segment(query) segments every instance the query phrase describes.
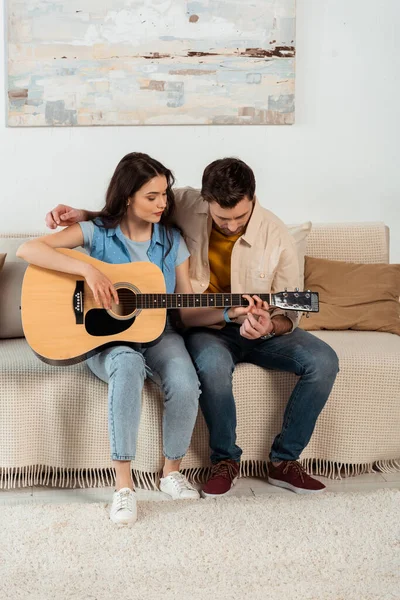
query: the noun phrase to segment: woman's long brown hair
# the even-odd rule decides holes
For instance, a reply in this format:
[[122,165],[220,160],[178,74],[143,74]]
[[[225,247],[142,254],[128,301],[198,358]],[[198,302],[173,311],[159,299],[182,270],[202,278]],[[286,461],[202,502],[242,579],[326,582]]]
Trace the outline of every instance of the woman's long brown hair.
[[167,181],[167,205],[159,222],[166,228],[169,245],[168,253],[172,246],[171,224],[172,218],[175,208],[175,201],[172,187],[175,181],[172,172],[159,162],[146,154],[134,152],[124,156],[117,166],[107,189],[105,205],[98,216],[105,228],[114,228],[119,225],[127,211],[127,202],[139,189],[149,181],[158,175],[165,176]]

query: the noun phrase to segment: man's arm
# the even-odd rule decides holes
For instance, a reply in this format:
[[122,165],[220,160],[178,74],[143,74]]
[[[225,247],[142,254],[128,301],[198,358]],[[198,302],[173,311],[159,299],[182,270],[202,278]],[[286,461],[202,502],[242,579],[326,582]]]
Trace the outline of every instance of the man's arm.
[[249,339],[258,339],[264,336],[279,336],[292,331],[293,327],[292,321],[284,315],[277,315],[271,318],[271,312],[267,303],[255,295],[254,296],[256,307],[244,317],[242,316],[234,320],[241,325],[240,330],[241,335]]
[[76,223],[95,219],[100,213],[83,209],[76,209],[67,205],[58,204],[53,210],[46,214],[45,221],[48,228],[55,229],[59,226],[70,226]]
[[[47,227],[51,229],[55,229],[59,226],[70,226],[78,222],[93,220],[101,213],[84,209],[77,209],[67,205],[59,204],[54,209],[47,213],[45,220]],[[174,188],[175,202],[177,209],[173,218],[173,222],[185,232],[185,227],[186,213],[185,209],[190,211],[200,197],[200,190],[187,187],[185,188]]]
[[[299,320],[299,313],[296,311],[285,311],[280,308],[270,307],[264,304],[257,303],[257,310],[253,314],[247,315],[246,319],[239,319],[238,322],[241,323],[241,334],[250,339],[255,339],[272,334],[277,336],[284,335],[291,332],[297,327]],[[280,246],[284,248],[280,255],[271,289],[272,292],[280,292],[286,289],[293,290],[300,287],[299,265],[295,243],[291,235],[287,232],[282,234]]]
[[283,335],[293,330],[293,323],[289,318],[284,315],[277,315],[271,319],[274,326],[275,335]]
[[[182,323],[185,327],[196,327],[200,326],[205,327],[219,324],[225,325],[224,314],[224,310],[210,307],[204,308],[182,308],[179,310]],[[176,282],[175,293],[188,294],[193,294],[193,290],[189,276],[189,258],[176,267]],[[245,306],[230,307],[228,311],[229,318],[233,320],[242,315],[246,315],[250,312],[255,309],[255,302],[250,296],[244,295],[244,297],[248,302],[244,302]]]

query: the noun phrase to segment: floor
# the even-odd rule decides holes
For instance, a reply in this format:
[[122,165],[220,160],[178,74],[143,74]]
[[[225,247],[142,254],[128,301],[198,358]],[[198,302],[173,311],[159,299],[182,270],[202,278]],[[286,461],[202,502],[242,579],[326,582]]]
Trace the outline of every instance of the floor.
[[[0,490],[0,505],[13,505],[29,503],[33,504],[48,503],[54,504],[80,502],[109,502],[112,496],[113,488],[109,487],[100,488],[72,489],[33,486],[25,488],[19,488],[8,490]],[[395,488],[400,489],[400,472],[381,474],[383,473],[366,474],[340,480],[334,480],[318,477],[327,487],[327,491],[342,492],[360,492],[374,490],[382,488]],[[247,496],[260,496],[266,494],[291,494],[293,493],[270,485],[265,480],[254,478],[241,478],[234,487],[229,494],[236,497]],[[138,501],[168,501],[169,497],[158,491],[138,490]]]

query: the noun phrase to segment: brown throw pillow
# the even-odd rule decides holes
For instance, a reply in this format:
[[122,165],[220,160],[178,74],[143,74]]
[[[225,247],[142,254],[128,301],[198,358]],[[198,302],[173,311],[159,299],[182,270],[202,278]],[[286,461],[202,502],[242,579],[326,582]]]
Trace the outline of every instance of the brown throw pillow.
[[344,330],[348,329],[359,330],[388,332],[400,335],[400,265],[392,264],[361,264],[314,258],[305,256],[305,288],[319,293],[320,307],[320,312],[311,314],[309,318],[302,317],[300,327],[306,330]]
[[0,272],[4,264],[6,256],[8,255],[5,254],[0,254]]

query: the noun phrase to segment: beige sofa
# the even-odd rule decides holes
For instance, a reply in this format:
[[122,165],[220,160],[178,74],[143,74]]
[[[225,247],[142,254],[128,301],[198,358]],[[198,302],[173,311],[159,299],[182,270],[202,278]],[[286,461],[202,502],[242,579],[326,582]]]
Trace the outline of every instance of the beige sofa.
[[[107,386],[95,377],[84,364],[66,367],[53,367],[39,361],[22,338],[0,339],[0,488],[55,483],[62,486],[84,486],[111,485],[113,477],[109,455],[107,427]],[[349,331],[320,331],[313,333],[332,346],[339,356],[341,369],[328,402],[319,419],[311,441],[301,457],[309,470],[330,477],[358,474],[376,469],[384,471],[400,470],[400,336],[388,333]],[[243,449],[242,475],[264,475],[270,444],[280,428],[285,403],[296,380],[294,375],[269,371],[247,364],[240,364],[235,372],[234,383],[238,417],[238,442]],[[369,263],[388,262],[388,229],[381,223],[315,225],[307,239],[307,254],[315,257]],[[161,429],[162,396],[154,384],[146,382],[137,454],[133,467],[138,484],[147,487],[156,487],[162,462]],[[28,236],[0,234],[0,253],[7,253],[6,263],[0,275],[0,337],[18,335],[19,324],[12,323],[11,311],[15,317],[24,265],[15,257],[15,250]],[[193,478],[202,479],[209,469],[208,437],[203,418],[199,415],[190,450],[182,465]]]

